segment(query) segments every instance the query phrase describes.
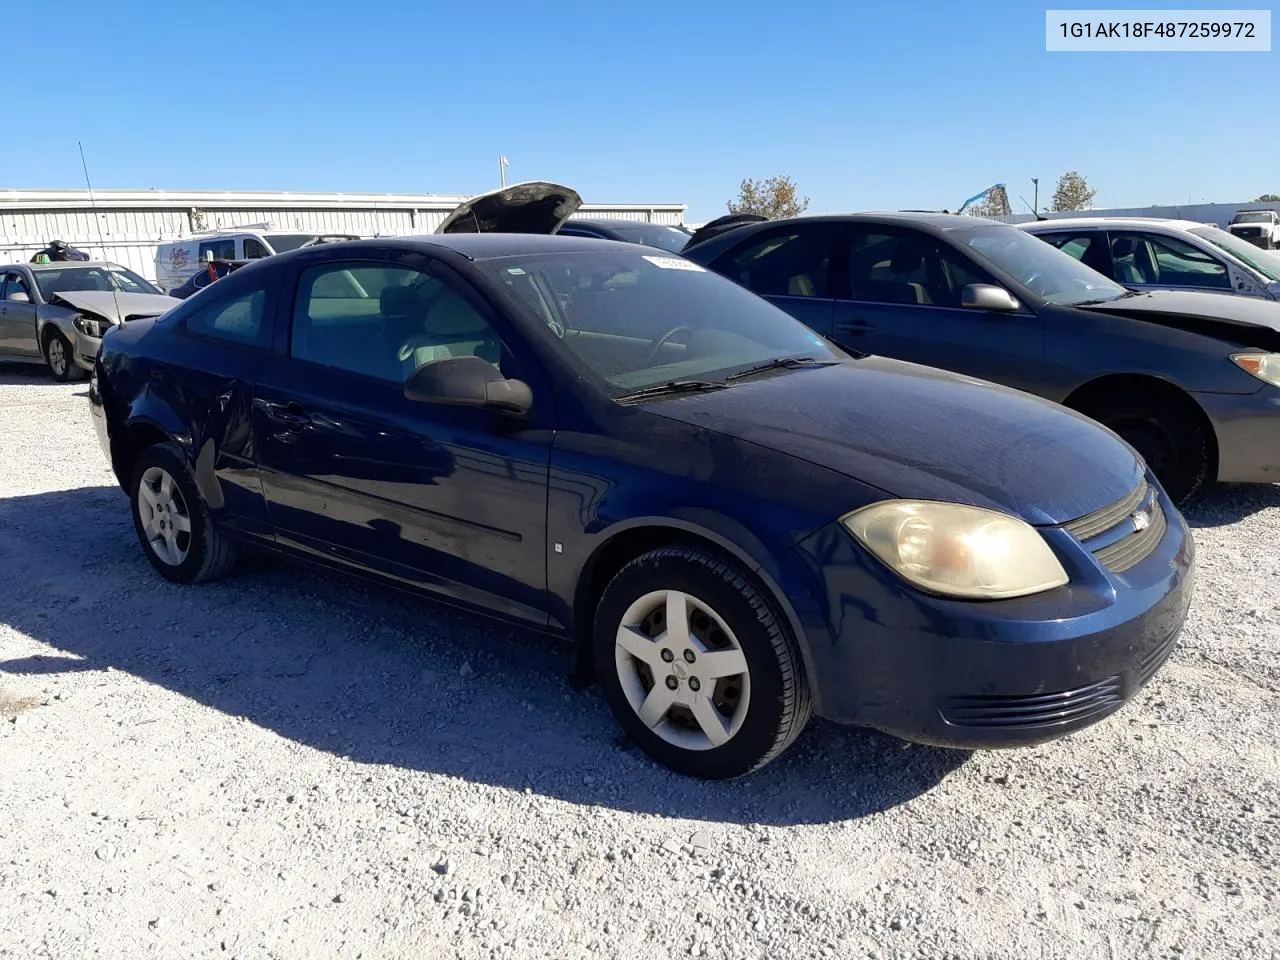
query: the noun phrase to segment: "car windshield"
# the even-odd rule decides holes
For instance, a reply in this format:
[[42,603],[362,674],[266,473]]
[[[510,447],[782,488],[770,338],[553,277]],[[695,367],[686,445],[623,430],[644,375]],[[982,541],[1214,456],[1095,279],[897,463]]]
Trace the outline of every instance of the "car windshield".
[[1256,213],[1250,213],[1240,214],[1233,218],[1233,223],[1262,223],[1271,222],[1272,216],[1270,213],[1258,212]]
[[54,295],[65,292],[88,291],[108,291],[113,289],[119,292],[161,295],[161,291],[139,275],[122,267],[82,266],[68,266],[64,268],[32,271],[43,298],[47,300]]
[[316,239],[317,234],[266,234],[264,238],[276,254],[297,249],[307,243]]
[[1256,270],[1272,281],[1280,281],[1280,256],[1264,251],[1255,245],[1219,228],[1206,226],[1190,228],[1189,232],[1208,241]]
[[1022,230],[1013,227],[993,226],[956,230],[953,235],[977,256],[1010,275],[1020,284],[1049,303],[1065,305],[1110,301],[1126,295],[1126,289],[1062,251]]
[[657,224],[638,223],[633,225],[624,225],[614,226],[613,229],[620,237],[629,242],[657,247],[673,252],[679,252],[684,249],[691,235],[676,227]]
[[594,377],[612,397],[676,381],[698,380],[723,382],[730,375],[779,358],[802,357],[825,363],[847,359],[847,355],[789,315],[731,281],[679,257],[609,250],[512,257],[480,262],[480,266],[505,287],[557,335],[576,365]]

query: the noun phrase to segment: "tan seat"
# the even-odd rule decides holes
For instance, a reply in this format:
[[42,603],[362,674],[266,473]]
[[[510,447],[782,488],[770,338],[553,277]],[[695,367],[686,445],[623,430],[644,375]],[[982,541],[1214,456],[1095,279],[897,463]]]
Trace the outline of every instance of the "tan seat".
[[816,291],[813,283],[808,275],[802,274],[790,278],[788,282],[788,292],[790,296],[809,297],[816,296]]
[[456,293],[446,290],[432,303],[419,332],[407,338],[398,353],[406,378],[424,364],[451,357],[466,356],[479,356],[496,364],[501,360],[500,344],[485,320],[469,303]]

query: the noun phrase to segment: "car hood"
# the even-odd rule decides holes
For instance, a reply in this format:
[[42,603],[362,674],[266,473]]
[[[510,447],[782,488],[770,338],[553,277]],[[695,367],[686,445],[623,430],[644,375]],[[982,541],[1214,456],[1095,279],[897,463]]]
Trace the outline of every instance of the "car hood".
[[958,502],[1002,510],[1039,526],[1068,522],[1116,502],[1135,488],[1144,472],[1137,455],[1111,432],[1066,408],[1014,390],[927,367],[870,356],[832,366],[761,375],[727,389],[674,396],[645,404],[651,413],[737,437],[772,450],[830,468],[898,497]]
[[116,293],[109,291],[66,291],[51,295],[48,302],[68,306],[73,309],[91,312],[113,322],[123,322],[131,318],[157,316],[175,307],[178,302],[170,296],[154,294]]
[[551,234],[583,204],[580,195],[570,188],[549,182],[525,182],[471,198],[456,207],[437,229],[435,233],[489,233]]
[[1105,303],[1088,305],[1080,308],[1092,312],[1117,315],[1220,337],[1244,344],[1267,349],[1280,349],[1280,303],[1259,298],[1220,293],[1168,290],[1147,292]]

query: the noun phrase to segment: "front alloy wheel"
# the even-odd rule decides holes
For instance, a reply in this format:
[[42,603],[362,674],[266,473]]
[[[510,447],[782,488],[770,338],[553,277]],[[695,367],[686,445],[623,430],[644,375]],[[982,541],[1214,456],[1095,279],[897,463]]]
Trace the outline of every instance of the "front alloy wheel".
[[813,708],[796,638],[762,586],[729,561],[695,546],[671,546],[653,550],[627,563],[605,588],[596,610],[592,649],[598,683],[616,719],[632,739],[655,760],[679,772],[708,779],[735,778],[765,765],[785,750],[803,730]]
[[615,664],[623,693],[641,721],[666,742],[687,750],[707,750],[724,745],[739,732],[750,704],[750,671],[734,633],[707,603],[677,589],[649,593],[636,600],[623,615],[616,637]]
[[191,517],[185,501],[173,477],[161,466],[150,466],[142,474],[138,487],[140,523],[148,545],[159,561],[173,567],[178,567],[187,559],[191,544]]

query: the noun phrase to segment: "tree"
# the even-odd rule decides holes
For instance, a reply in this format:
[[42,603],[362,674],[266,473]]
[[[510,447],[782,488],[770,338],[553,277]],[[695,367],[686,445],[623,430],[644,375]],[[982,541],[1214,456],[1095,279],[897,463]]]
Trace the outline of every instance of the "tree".
[[1257,203],[1264,202],[1280,202],[1280,195],[1272,193],[1266,193],[1257,197],[1253,202]]
[[1091,207],[1096,190],[1090,188],[1085,178],[1076,171],[1068,171],[1060,177],[1052,198],[1052,210],[1057,212],[1082,210]]
[[1007,193],[1003,187],[992,187],[980,200],[976,201],[964,210],[964,214],[977,217],[992,218],[1012,214],[1012,209],[1008,201]]
[[809,207],[809,198],[798,198],[798,192],[795,184],[789,176],[774,176],[763,180],[745,179],[741,182],[738,198],[727,205],[731,214],[747,213],[760,214],[771,219],[798,216]]

